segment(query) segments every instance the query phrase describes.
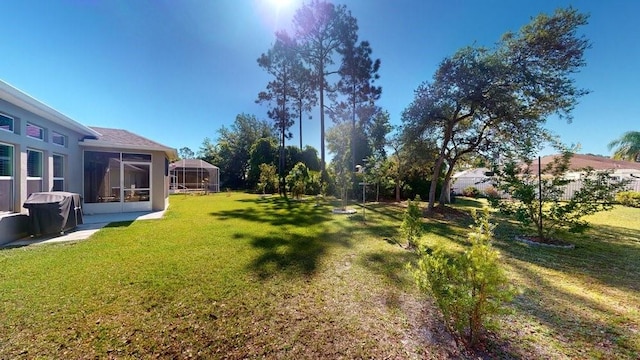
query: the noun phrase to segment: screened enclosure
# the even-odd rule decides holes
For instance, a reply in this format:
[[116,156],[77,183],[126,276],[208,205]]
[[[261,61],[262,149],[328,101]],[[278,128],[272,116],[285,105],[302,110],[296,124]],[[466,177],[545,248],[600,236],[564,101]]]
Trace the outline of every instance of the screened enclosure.
[[173,193],[195,191],[216,192],[220,192],[219,175],[219,168],[205,161],[198,159],[183,159],[169,165],[170,177],[171,181],[169,190]]

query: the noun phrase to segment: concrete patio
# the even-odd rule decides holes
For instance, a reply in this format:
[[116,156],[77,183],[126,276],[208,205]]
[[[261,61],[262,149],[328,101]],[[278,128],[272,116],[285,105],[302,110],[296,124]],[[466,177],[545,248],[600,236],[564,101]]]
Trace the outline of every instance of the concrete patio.
[[82,240],[86,239],[110,223],[120,222],[159,219],[163,217],[165,211],[159,211],[155,212],[137,212],[121,213],[105,214],[83,215],[83,223],[76,228],[63,234],[57,234],[34,237],[28,237],[12,242],[0,246],[5,248],[18,247],[42,244]]

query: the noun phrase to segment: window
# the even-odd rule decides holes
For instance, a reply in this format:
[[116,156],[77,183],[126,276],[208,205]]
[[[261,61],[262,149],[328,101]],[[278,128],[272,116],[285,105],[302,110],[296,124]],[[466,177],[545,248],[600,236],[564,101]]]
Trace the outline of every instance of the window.
[[6,115],[0,113],[0,130],[2,130],[12,132],[14,131],[14,120],[13,118]]
[[26,135],[32,138],[38,139],[40,140],[44,140],[44,130],[43,128],[33,124],[29,123],[27,123]]
[[64,156],[55,154],[53,156],[53,184],[52,191],[64,191]]
[[27,194],[29,195],[35,192],[42,192],[43,159],[43,153],[40,151],[28,149],[27,152]]
[[62,146],[66,146],[66,136],[57,132],[53,131],[52,134],[51,139],[52,143]]
[[150,202],[151,186],[151,154],[140,154],[112,152],[84,151],[84,203],[141,202]]
[[122,160],[125,161],[147,162],[151,162],[151,155],[149,154],[145,154],[127,153],[123,153],[122,156]]
[[14,189],[13,185],[14,177],[14,150],[13,146],[0,143],[0,212],[9,212],[13,211],[13,193]]
[[84,202],[89,203],[120,202],[120,163],[121,153],[85,151],[84,156]]

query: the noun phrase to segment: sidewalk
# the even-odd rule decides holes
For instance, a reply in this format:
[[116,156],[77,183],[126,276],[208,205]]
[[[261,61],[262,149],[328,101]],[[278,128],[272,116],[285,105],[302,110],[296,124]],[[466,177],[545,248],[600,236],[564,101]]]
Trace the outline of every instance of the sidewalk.
[[105,214],[83,215],[83,224],[72,230],[61,235],[59,234],[47,235],[33,238],[29,237],[25,238],[9,243],[0,246],[5,248],[18,247],[41,244],[82,240],[86,239],[110,223],[117,222],[142,220],[159,219],[163,217],[165,211],[159,211],[155,212],[139,212],[121,213]]

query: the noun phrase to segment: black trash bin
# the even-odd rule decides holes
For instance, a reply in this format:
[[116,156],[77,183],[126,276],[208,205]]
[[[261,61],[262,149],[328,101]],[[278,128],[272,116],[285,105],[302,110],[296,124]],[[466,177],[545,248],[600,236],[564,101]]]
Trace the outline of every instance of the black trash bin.
[[38,192],[30,195],[23,205],[23,207],[29,210],[29,219],[31,235],[40,235],[60,233],[76,228],[78,225],[83,223],[80,195],[76,193],[64,192]]

